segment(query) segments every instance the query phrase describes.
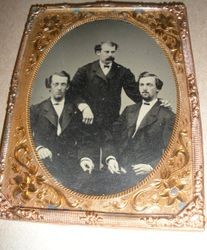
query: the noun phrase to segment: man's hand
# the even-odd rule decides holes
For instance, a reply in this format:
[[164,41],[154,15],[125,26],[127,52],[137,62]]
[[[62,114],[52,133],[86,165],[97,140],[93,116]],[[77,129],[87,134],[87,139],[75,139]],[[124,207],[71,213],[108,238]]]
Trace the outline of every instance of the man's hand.
[[94,117],[93,113],[90,107],[85,103],[81,103],[78,105],[78,109],[82,112],[82,122],[89,125],[93,123]]
[[172,110],[172,106],[171,105],[168,101],[169,100],[165,100],[161,98],[159,98],[160,102],[161,102],[161,106],[165,107],[171,110]]
[[40,159],[44,159],[49,158],[52,162],[52,153],[48,148],[42,147],[38,149],[37,152],[40,158]]
[[108,168],[109,170],[112,174],[116,173],[119,174],[124,173],[124,174],[128,172],[122,167],[119,167],[119,165],[117,161],[115,160],[117,159],[110,159],[107,164],[108,164]]
[[89,106],[83,110],[82,115],[83,117],[82,122],[86,124],[90,124],[89,125],[93,123],[94,117],[93,113]]
[[148,164],[135,164],[137,165],[132,165],[133,170],[135,171],[136,175],[142,174],[146,174],[152,171],[154,169]]
[[117,173],[115,174],[120,174],[120,171],[118,161],[117,163],[116,159],[109,159],[108,164],[107,162],[108,166],[108,169],[112,174]]
[[94,165],[93,161],[89,158],[82,158],[80,161],[80,165],[84,172],[88,171],[89,173],[90,174],[91,174],[93,169],[94,169]]

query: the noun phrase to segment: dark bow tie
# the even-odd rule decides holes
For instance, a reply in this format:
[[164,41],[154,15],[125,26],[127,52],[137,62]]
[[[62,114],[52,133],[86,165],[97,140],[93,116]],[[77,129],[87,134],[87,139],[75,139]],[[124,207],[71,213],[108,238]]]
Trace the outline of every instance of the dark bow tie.
[[150,105],[150,103],[146,102],[142,103],[145,105]]
[[59,105],[61,103],[57,102],[55,103],[52,104],[54,105]]
[[110,65],[104,65],[104,68],[110,68]]

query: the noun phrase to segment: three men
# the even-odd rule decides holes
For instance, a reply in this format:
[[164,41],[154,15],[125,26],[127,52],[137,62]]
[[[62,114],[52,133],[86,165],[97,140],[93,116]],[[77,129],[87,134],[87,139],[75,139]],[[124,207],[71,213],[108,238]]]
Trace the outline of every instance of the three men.
[[[174,113],[168,108],[163,107],[157,96],[163,84],[156,75],[145,72],[140,75],[138,82],[139,88],[130,70],[114,62],[114,55],[119,45],[112,42],[105,42],[95,47],[95,51],[99,58],[99,61],[88,64],[79,69],[75,75],[69,88],[69,75],[64,71],[51,75],[46,82],[46,87],[50,89],[51,97],[41,103],[31,107],[31,122],[37,151],[39,156],[49,168],[50,172],[65,185],[78,192],[89,194],[110,194],[119,192],[134,185],[151,171],[159,160],[168,143],[171,134],[174,121]],[[126,108],[120,117],[121,93],[123,87],[129,97],[137,103]],[[112,142],[115,137],[115,148]],[[103,164],[107,165],[100,170]],[[65,96],[67,91],[70,96]],[[73,100],[73,104],[68,100]],[[119,152],[115,153],[117,148]]]

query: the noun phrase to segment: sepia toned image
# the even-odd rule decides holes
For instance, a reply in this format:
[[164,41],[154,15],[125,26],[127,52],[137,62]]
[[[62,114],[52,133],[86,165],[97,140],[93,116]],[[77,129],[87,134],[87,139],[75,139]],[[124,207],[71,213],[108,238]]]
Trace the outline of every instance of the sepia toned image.
[[31,6],[12,78],[1,148],[0,171],[0,218],[17,219],[44,222],[90,225],[143,227],[148,228],[172,228],[189,230],[193,229],[200,230],[204,227],[203,163],[199,100],[194,70],[188,26],[186,8],[182,3],[159,4],[147,3],[135,3],[95,2],[97,3],[41,5]]
[[60,183],[74,191],[91,195],[107,195],[121,192],[136,185],[148,175],[157,165],[169,143],[175,121],[176,103],[176,83],[167,58],[164,52],[150,36],[143,30],[122,21],[106,20],[92,22],[82,25],[65,34],[51,49],[42,63],[32,86],[30,118],[37,154],[53,177]]

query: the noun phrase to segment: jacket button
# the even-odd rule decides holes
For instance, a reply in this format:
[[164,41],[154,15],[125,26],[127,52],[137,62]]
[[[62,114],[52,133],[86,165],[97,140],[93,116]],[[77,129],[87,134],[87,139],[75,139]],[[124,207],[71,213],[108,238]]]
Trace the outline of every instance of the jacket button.
[[102,101],[106,100],[104,99],[106,98],[102,98]]
[[60,156],[60,153],[57,153],[57,156]]

